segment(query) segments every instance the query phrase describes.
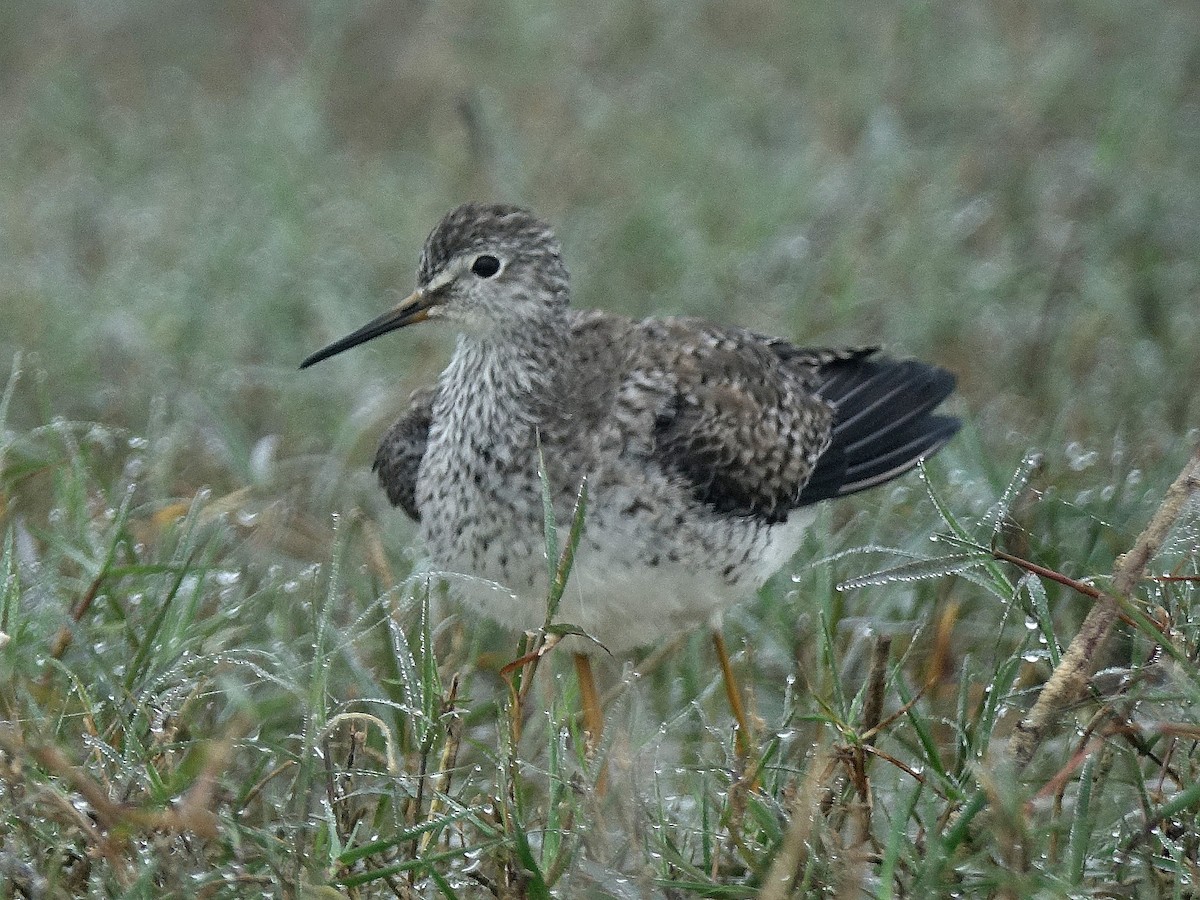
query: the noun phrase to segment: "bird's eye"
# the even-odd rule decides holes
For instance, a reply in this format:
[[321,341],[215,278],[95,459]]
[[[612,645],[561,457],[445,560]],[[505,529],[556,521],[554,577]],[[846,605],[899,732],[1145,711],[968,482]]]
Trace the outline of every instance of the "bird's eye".
[[483,254],[475,258],[471,266],[471,271],[476,275],[482,278],[489,278],[497,274],[500,268],[500,260],[495,256],[487,254]]

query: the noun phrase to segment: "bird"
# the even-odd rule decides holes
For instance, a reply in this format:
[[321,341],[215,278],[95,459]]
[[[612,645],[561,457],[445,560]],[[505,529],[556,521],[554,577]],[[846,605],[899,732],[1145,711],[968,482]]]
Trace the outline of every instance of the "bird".
[[573,645],[589,744],[604,726],[589,660],[597,652],[625,655],[699,627],[711,627],[742,749],[749,731],[720,628],[722,612],[755,592],[795,554],[819,504],[895,480],[941,448],[960,429],[960,419],[936,411],[955,389],[955,375],[937,365],[885,356],[877,346],[808,350],[781,338],[690,317],[632,318],[570,305],[570,281],[560,242],[549,225],[515,205],[466,203],[450,211],[431,231],[420,253],[415,290],[386,313],[304,359],[302,369],[387,333],[423,322],[443,323],[458,334],[451,358],[435,384],[414,392],[408,410],[382,437],[373,467],[390,502],[413,518],[435,569],[472,576],[454,583],[464,610],[523,633],[543,626],[550,573],[546,558],[544,488],[548,489],[557,523],[568,523],[582,482],[588,497],[583,529],[557,617],[588,635],[568,638]]

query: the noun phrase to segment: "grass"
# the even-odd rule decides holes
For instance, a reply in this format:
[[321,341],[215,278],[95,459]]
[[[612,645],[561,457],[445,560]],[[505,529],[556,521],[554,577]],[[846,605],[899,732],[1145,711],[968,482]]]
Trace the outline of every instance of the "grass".
[[[128,3],[7,4],[0,13],[0,359],[10,360],[0,410],[0,801],[0,882],[8,896],[947,896],[1192,896],[1197,882],[1197,521],[1193,502],[1151,564],[1103,655],[1090,695],[1018,771],[1008,742],[1093,603],[1051,574],[1104,589],[1199,439],[1200,91],[1195,4],[764,4],[746,0],[718,7],[465,5]],[[822,344],[883,342],[957,371],[967,428],[924,474],[824,510],[789,569],[727,616],[726,630],[756,718],[760,790],[747,784],[705,634],[634,669],[610,665],[609,733],[595,760],[584,753],[570,661],[551,651],[513,697],[500,669],[524,651],[501,632],[443,614],[446,587],[418,576],[421,548],[368,474],[373,445],[415,387],[432,379],[447,357],[445,336],[419,330],[299,374],[304,355],[368,319],[409,284],[422,237],[448,207],[467,198],[519,200],[560,228],[580,304],[632,314],[693,313]],[[992,545],[1048,570],[1039,575],[987,555]]]

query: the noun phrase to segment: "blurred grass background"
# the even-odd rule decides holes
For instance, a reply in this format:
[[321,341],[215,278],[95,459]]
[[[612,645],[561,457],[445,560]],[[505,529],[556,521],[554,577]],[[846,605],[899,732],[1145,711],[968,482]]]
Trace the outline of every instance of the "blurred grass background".
[[[1046,454],[1008,536],[1020,551],[1076,577],[1104,575],[1138,532],[1197,439],[1200,408],[1200,7],[1191,2],[1105,2],[613,3],[37,2],[0,6],[0,359],[14,361],[0,454],[0,519],[8,535],[4,711],[81,764],[95,749],[104,695],[195,718],[170,752],[186,756],[187,738],[232,742],[230,782],[264,777],[245,756],[308,758],[288,738],[323,733],[308,717],[361,697],[394,698],[398,732],[412,710],[378,598],[421,557],[410,527],[386,505],[367,471],[376,441],[414,388],[433,379],[447,358],[449,336],[417,329],[299,374],[299,359],[383,310],[392,291],[408,291],[423,237],[448,208],[467,199],[518,201],[553,222],[564,242],[578,303],[633,315],[696,314],[818,344],[880,343],[956,370],[968,429],[933,465],[934,480],[958,516],[979,518],[1030,449]],[[829,694],[861,682],[866,630],[917,634],[901,663],[924,675],[922,653],[944,663],[950,709],[926,711],[961,724],[1005,660],[1025,658],[1020,684],[1035,685],[1047,671],[1018,611],[951,579],[835,593],[832,584],[872,569],[875,561],[853,556],[799,572],[730,617],[764,717],[772,724],[829,715]],[[624,707],[631,722],[685,718],[692,743],[665,752],[705,775],[658,804],[657,835],[680,822],[710,838],[716,823],[696,824],[728,736],[712,687],[701,641]],[[800,561],[871,544],[923,549],[938,520],[915,476],[880,496],[828,510]],[[87,870],[47,849],[58,823],[2,838],[52,883],[99,891],[170,882],[149,851],[130,869]],[[683,890],[660,855],[612,852],[595,871],[570,855],[563,882],[621,895],[615,878],[655,869],[654,890]],[[946,887],[969,870],[990,890],[1056,890],[1062,869],[950,862],[916,885]],[[224,819],[222,865],[197,850],[177,871],[208,871],[207,889],[237,892],[235,873],[252,869]],[[759,884],[752,852],[731,870],[705,841],[704,890]],[[339,845],[325,861],[277,877],[289,890],[366,865]],[[309,851],[318,831],[302,801],[278,822],[260,809],[254,828],[284,830]],[[496,750],[493,678],[473,680],[476,739]],[[511,659],[489,631],[450,641],[442,678],[488,649]],[[89,591],[101,601],[77,622],[75,645],[46,662],[65,613]],[[1053,616],[1065,643],[1085,608],[1063,591]],[[124,777],[139,784],[162,759],[147,751]],[[132,711],[107,709],[112,730],[136,733]],[[1196,562],[1188,537],[1172,547],[1185,571]],[[457,801],[499,790],[466,780]],[[929,637],[939,620],[957,625],[943,646]],[[279,796],[302,797],[318,776],[310,773]],[[863,874],[831,864],[825,886]],[[789,725],[800,757],[817,738]],[[495,826],[499,846],[514,841],[512,819]],[[625,839],[644,850],[655,843],[630,826]],[[282,851],[264,836],[258,865]],[[409,836],[388,851],[420,856]],[[523,751],[541,771],[546,746]],[[780,836],[759,836],[768,861]]]

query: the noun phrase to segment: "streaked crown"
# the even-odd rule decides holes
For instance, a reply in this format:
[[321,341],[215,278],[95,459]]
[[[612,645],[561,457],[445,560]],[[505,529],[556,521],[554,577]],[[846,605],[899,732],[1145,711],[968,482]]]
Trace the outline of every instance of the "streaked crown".
[[565,298],[568,286],[568,273],[562,259],[561,245],[550,227],[525,209],[511,205],[466,203],[449,212],[428,236],[421,254],[417,276],[419,286],[425,286],[453,260],[462,256],[489,253],[502,257],[509,272],[522,278],[530,286]]

